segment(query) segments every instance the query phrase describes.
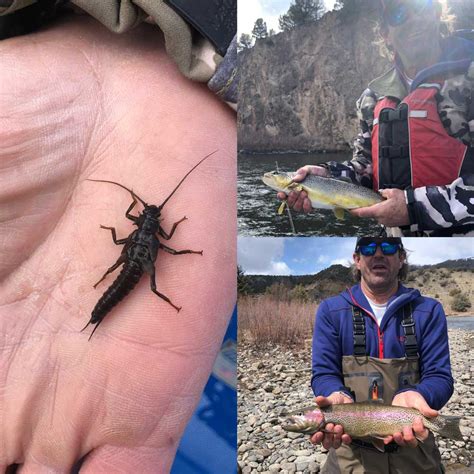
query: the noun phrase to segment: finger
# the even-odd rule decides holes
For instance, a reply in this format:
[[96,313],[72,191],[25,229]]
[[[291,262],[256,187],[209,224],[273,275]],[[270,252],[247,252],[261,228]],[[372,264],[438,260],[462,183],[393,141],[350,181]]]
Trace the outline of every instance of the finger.
[[439,415],[438,411],[433,409],[425,402],[423,403],[421,403],[417,406],[416,407],[424,416],[431,417],[435,417]]
[[24,463],[20,465],[16,472],[19,474],[67,474],[71,472],[72,464],[69,466],[65,466],[65,465],[61,467],[57,466],[51,466],[42,464],[32,459],[26,459]]
[[331,405],[331,403],[329,399],[323,396],[317,396],[315,400],[317,405],[321,407]]
[[375,218],[378,216],[380,207],[383,203],[379,203],[371,206],[355,209],[350,211],[352,215],[363,218]]
[[154,448],[146,447],[130,448],[110,446],[108,445],[100,447],[91,452],[86,459],[81,469],[81,474],[96,474],[118,472],[128,473],[129,472],[148,472],[170,472],[171,466],[177,446],[177,440],[165,448]]
[[298,192],[292,191],[288,194],[287,199],[287,201],[289,206],[292,207],[297,200],[299,196],[300,193]]
[[302,211],[303,207],[304,200],[307,196],[307,194],[303,191],[302,190],[299,194],[295,203],[293,206],[293,209],[299,212]]
[[385,445],[391,443],[393,440],[393,436],[388,436],[384,438],[384,443]]
[[311,168],[311,166],[307,165],[306,166],[299,168],[296,172],[295,176],[293,177],[293,181],[298,182],[299,182],[305,179],[308,173],[309,175]]
[[398,445],[403,446],[405,446],[405,442],[402,433],[398,432],[393,434],[393,441],[395,441]]
[[278,192],[277,194],[277,198],[281,200],[285,200],[287,199],[287,195],[286,194],[282,192]]
[[392,189],[379,189],[379,193],[384,197],[387,199],[390,199],[388,198],[392,197],[394,190]]
[[340,447],[342,442],[343,427],[340,425],[336,425],[334,428],[334,436],[333,447],[336,449]]
[[332,447],[333,447],[333,440],[334,436],[333,435],[329,433],[325,433],[325,435],[322,442],[323,447],[328,450]]
[[312,435],[310,439],[311,443],[315,444],[319,444],[322,442],[324,435],[324,433],[319,431],[320,432],[317,432],[313,435]]
[[423,441],[427,439],[429,434],[428,430],[424,427],[422,419],[418,416],[414,421],[413,426],[413,430],[415,437],[422,440]]
[[352,439],[350,435],[344,433],[341,438],[341,439],[344,444],[348,444],[352,443]]
[[405,442],[408,446],[413,447],[413,448],[417,446],[418,442],[414,435],[413,430],[411,426],[405,426],[402,433]]
[[309,198],[306,198],[303,203],[303,210],[305,213],[309,213],[312,209],[312,204]]

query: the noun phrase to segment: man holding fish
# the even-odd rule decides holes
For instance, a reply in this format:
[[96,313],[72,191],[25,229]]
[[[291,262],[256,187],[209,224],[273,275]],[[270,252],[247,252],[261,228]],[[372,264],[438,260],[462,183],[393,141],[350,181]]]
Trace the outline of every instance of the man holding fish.
[[[474,42],[462,37],[448,34],[448,18],[445,0],[377,0],[381,10],[380,32],[395,66],[390,71],[371,82],[357,103],[361,132],[356,140],[353,160],[343,163],[329,162],[321,166],[306,166],[297,170],[294,182],[302,183],[308,175],[350,179],[353,183],[379,190],[385,201],[350,211],[354,216],[372,218],[389,228],[400,227],[404,235],[461,235],[474,234],[474,210],[471,202],[474,198],[474,110],[472,98],[474,94]],[[288,204],[297,211],[309,212],[314,206],[306,190],[283,190],[277,194],[280,199],[287,199]],[[401,235],[399,231],[392,229],[388,233]]]
[[[325,410],[334,411],[326,425],[315,424],[320,413],[292,418],[293,425],[285,429],[313,434],[310,440],[330,450],[323,473],[357,473],[362,472],[381,473],[441,473],[441,459],[432,434],[424,425],[444,436],[462,439],[457,420],[439,416],[437,411],[446,404],[453,392],[446,319],[442,306],[435,300],[421,296],[418,290],[406,288],[399,282],[407,276],[406,252],[400,238],[358,238],[353,256],[355,275],[361,282],[339,295],[325,300],[320,304],[316,318],[313,337],[312,387],[318,405],[326,417]],[[353,404],[354,410],[341,415],[340,404]],[[415,408],[417,412],[394,407]],[[313,424],[307,422],[310,416],[316,419]],[[371,402],[368,407],[359,402]]]

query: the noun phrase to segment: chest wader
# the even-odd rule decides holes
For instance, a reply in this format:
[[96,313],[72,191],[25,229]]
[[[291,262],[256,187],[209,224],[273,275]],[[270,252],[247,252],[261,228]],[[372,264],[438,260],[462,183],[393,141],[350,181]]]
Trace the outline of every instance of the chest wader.
[[[405,306],[403,312],[402,328],[404,332],[405,348],[405,357],[388,359],[367,356],[366,342],[365,317],[357,306],[353,308],[354,356],[343,356],[342,365],[344,384],[351,392],[357,402],[372,400],[378,400],[390,405],[395,394],[400,389],[413,387],[419,380],[418,346],[415,333],[415,327],[410,306]],[[328,455],[326,463],[321,470],[321,474],[416,474],[423,473],[438,474],[442,472],[440,453],[434,442],[434,435],[430,433],[428,439],[415,448],[398,446],[394,441],[385,447],[385,452],[378,451],[372,444],[365,441],[355,440],[349,445],[343,444],[337,450],[331,449]]]

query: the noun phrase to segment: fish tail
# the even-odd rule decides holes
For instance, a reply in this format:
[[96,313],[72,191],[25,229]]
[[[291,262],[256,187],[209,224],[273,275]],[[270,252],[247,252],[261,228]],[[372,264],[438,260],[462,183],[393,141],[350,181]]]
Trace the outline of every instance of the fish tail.
[[438,434],[444,437],[455,440],[463,440],[463,436],[460,430],[459,424],[462,417],[456,416],[446,416],[440,415],[434,419],[430,420],[436,427]]

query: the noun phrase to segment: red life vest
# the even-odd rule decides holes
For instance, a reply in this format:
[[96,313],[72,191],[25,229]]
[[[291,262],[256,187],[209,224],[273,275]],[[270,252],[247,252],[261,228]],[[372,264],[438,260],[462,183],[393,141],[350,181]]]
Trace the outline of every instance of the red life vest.
[[469,167],[472,163],[472,150],[457,139],[449,136],[440,120],[436,98],[439,88],[437,84],[419,86],[399,103],[396,99],[385,97],[377,102],[374,112],[374,124],[372,134],[373,180],[374,189],[389,188],[405,189],[409,187],[415,188],[432,185],[436,186],[449,184],[460,176],[463,165],[469,161]]

